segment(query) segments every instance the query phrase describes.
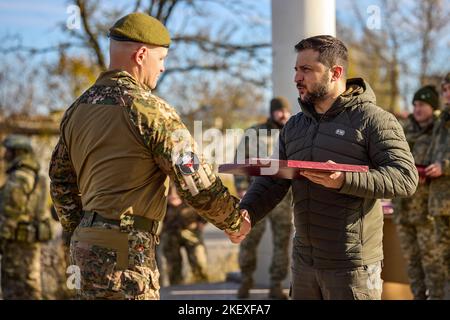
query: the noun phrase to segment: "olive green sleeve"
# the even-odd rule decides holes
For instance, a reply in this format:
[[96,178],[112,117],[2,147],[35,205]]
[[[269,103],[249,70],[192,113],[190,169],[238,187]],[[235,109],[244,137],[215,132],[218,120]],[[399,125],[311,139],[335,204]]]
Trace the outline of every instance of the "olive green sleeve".
[[221,180],[213,172],[212,168],[197,151],[194,140],[174,109],[156,96],[150,95],[140,99],[136,97],[129,111],[130,120],[141,135],[146,146],[150,149],[157,165],[174,182],[181,197],[203,217],[217,227],[231,231],[239,231],[241,220],[238,207],[239,200],[231,195],[228,189],[223,185]]
[[346,172],[344,184],[340,190],[341,193],[365,198],[380,199],[391,199],[397,197],[410,197],[415,193],[418,183],[418,173],[411,153],[402,128],[393,115],[384,111],[372,120],[368,132],[369,143],[368,144],[368,154],[373,167],[367,172]]
[[79,223],[81,219],[82,209],[81,198],[77,183],[77,178],[74,170],[66,147],[62,139],[60,139],[53,152],[50,164],[49,173],[51,182],[50,185],[50,192],[55,208],[63,229],[66,232],[72,233]]

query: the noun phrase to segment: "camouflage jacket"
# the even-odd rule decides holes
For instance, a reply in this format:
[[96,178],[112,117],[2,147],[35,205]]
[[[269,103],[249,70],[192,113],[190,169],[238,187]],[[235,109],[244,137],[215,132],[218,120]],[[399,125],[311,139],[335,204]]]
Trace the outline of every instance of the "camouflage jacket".
[[[256,158],[268,158],[272,155],[274,142],[278,140],[279,131],[283,128],[277,124],[269,117],[265,123],[255,125],[247,129],[236,150],[235,161],[242,161],[243,159]],[[247,190],[253,179],[248,176],[237,176],[234,177],[234,181],[237,191],[243,191]]]
[[432,142],[428,154],[427,159],[428,163],[441,162],[443,174],[441,177],[431,180],[430,185],[429,210],[431,214],[435,216],[443,215],[450,216],[450,107],[448,104],[441,113],[438,120],[434,126]]
[[36,214],[39,209],[39,203],[41,191],[37,182],[38,174],[40,167],[34,156],[30,154],[18,157],[8,164],[7,171],[7,179],[5,184],[0,190],[0,237],[4,239],[13,239],[19,222],[32,222],[37,218]]
[[[274,144],[278,140],[279,132],[282,128],[282,126],[278,125],[269,117],[265,123],[255,125],[247,129],[238,146],[235,157],[235,162],[240,159],[259,158],[267,158],[271,157],[274,150]],[[254,180],[254,177],[236,175],[234,178],[234,182],[237,192],[246,191]],[[290,190],[284,197],[282,206],[286,206],[291,207],[292,197],[292,192]],[[256,143],[251,141],[252,134],[255,134]]]
[[[395,221],[404,224],[416,224],[424,222],[428,219],[428,213],[429,179],[421,179],[416,192],[412,197],[406,198],[397,198],[393,200],[393,205],[395,206],[394,217]],[[406,139],[408,143],[416,165],[428,166],[427,157],[428,149],[431,143],[434,123],[436,122],[436,117],[434,118],[432,123],[422,128],[417,122],[411,114],[403,124],[403,127]]]
[[148,87],[139,83],[126,71],[112,70],[101,74],[96,83],[74,102],[65,113],[61,123],[61,136],[52,156],[49,172],[51,180],[51,195],[58,215],[65,231],[73,232],[81,218],[82,210],[95,211],[108,218],[119,219],[124,213],[131,213],[162,221],[166,211],[167,176],[173,181],[180,196],[202,216],[219,228],[234,231],[239,229],[241,221],[238,208],[238,199],[233,197],[201,156],[196,154],[196,145],[176,111],[166,102],[151,93]]

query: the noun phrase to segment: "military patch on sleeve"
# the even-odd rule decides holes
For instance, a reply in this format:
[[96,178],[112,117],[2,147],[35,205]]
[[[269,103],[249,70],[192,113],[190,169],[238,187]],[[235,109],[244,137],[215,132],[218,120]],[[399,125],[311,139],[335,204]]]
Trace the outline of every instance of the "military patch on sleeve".
[[197,172],[199,168],[200,162],[198,157],[192,152],[188,152],[183,154],[176,160],[176,165],[179,169],[183,175],[191,175]]

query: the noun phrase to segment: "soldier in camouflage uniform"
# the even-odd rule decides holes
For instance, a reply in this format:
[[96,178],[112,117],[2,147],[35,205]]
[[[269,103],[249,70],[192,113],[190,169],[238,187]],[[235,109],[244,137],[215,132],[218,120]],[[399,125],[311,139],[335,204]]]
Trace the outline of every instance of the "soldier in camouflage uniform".
[[118,20],[110,30],[110,69],[100,75],[95,84],[77,99],[66,112],[61,122],[60,139],[53,153],[50,165],[51,191],[52,199],[64,231],[71,233],[71,262],[78,268],[80,277],[79,297],[83,299],[159,299],[159,273],[155,258],[155,247],[159,242],[159,228],[166,211],[169,176],[181,197],[208,221],[228,233],[231,241],[237,242],[250,231],[250,220],[238,208],[238,199],[232,196],[202,157],[196,154],[195,143],[174,108],[150,92],[155,88],[159,76],[164,70],[164,63],[170,42],[169,32],[158,20],[142,13],[132,13]]
[[185,248],[192,273],[194,282],[205,282],[208,280],[207,271],[207,261],[206,250],[203,238],[203,229],[206,221],[201,217],[190,207],[183,202],[177,193],[175,188],[171,186],[168,198],[168,207],[164,222],[161,241],[163,247],[163,251],[167,264],[167,268],[170,284],[174,285],[183,283],[181,248]]
[[61,232],[62,230],[59,220],[53,205],[48,208],[51,218],[50,220],[54,236],[52,240],[42,245],[41,250],[41,260],[42,294],[44,300],[65,300],[75,298],[75,291],[67,286],[67,282],[68,278],[67,269],[70,264],[69,259],[69,250],[65,233]]
[[[271,284],[269,294],[269,298],[278,299],[287,299],[287,297],[282,291],[281,283],[287,276],[289,264],[289,243],[292,231],[292,217],[293,213],[292,204],[292,195],[289,191],[284,199],[274,208],[268,216],[272,227],[273,251],[272,260],[269,272]],[[266,158],[272,154],[273,144],[279,136],[274,133],[283,127],[291,115],[289,103],[285,98],[278,97],[271,100],[270,116],[265,123],[254,126],[246,130],[246,134],[239,144],[237,152],[237,159],[242,158],[246,159],[251,158]],[[249,298],[249,291],[253,285],[253,274],[256,269],[257,259],[257,248],[266,228],[266,221],[264,220],[254,226],[248,237],[240,244],[239,263],[242,275],[242,282],[237,294],[238,298]],[[235,176],[235,186],[241,199],[251,183],[252,178],[245,176]],[[250,138],[253,131],[256,135],[257,143],[252,143]]]
[[436,118],[433,113],[439,106],[439,96],[434,87],[426,86],[417,91],[413,98],[414,112],[408,118],[404,126],[404,132],[416,164],[419,168],[420,183],[414,196],[394,200],[395,207],[394,222],[396,223],[401,245],[408,267],[408,274],[412,291],[415,299],[419,300],[430,299],[442,299],[444,295],[444,287],[445,271],[443,261],[438,249],[433,220],[428,210],[429,184],[430,180],[426,178],[424,171],[420,169],[420,165],[424,169],[427,162],[427,151],[431,142],[433,128]]
[[443,100],[443,108],[433,131],[433,139],[428,154],[428,163],[431,163],[426,169],[427,176],[431,178],[429,200],[428,204],[430,213],[434,218],[438,239],[441,245],[441,253],[447,266],[447,284],[450,287],[449,277],[450,273],[450,74],[448,72],[441,85]]
[[1,282],[4,299],[42,299],[42,293],[40,259],[41,255],[41,246],[40,241],[48,241],[51,237],[51,232],[49,222],[43,220],[41,200],[44,193],[43,186],[46,180],[38,175],[40,167],[33,152],[29,138],[18,135],[9,135],[2,144],[6,147],[5,159],[7,163],[7,180],[0,192],[0,249],[2,253]]

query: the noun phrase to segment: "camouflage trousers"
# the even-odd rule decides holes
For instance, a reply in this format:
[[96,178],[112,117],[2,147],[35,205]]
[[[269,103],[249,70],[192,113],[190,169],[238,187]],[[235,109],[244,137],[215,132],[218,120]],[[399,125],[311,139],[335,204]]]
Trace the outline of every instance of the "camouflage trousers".
[[160,241],[158,237],[148,232],[138,231],[133,229],[129,232],[121,232],[116,226],[103,223],[94,224],[90,227],[83,227],[83,220],[77,228],[72,238],[70,251],[71,255],[71,263],[79,268],[80,280],[80,286],[77,291],[79,299],[137,300],[159,300],[159,271],[156,264],[155,253],[156,244]]
[[181,249],[185,248],[189,264],[191,269],[194,282],[204,282],[208,281],[207,270],[207,259],[206,250],[201,231],[197,229],[193,230],[187,229],[165,232],[162,238],[163,253],[167,262],[167,271],[169,278],[170,284],[174,285],[183,283],[183,272]]
[[1,280],[3,296],[4,300],[38,300],[42,299],[41,263],[41,245],[38,243],[27,243],[12,241],[8,241],[5,245],[2,258],[1,275]]
[[289,266],[289,243],[292,232],[292,216],[293,212],[289,201],[285,198],[282,202],[269,213],[266,218],[255,225],[245,239],[241,242],[239,254],[239,264],[244,282],[250,280],[256,268],[257,262],[257,248],[266,228],[266,220],[270,220],[272,230],[273,252],[271,263],[269,271],[272,284],[278,284],[286,278]]
[[440,246],[441,251],[441,255],[442,255],[445,262],[445,265],[447,269],[447,281],[450,281],[450,216],[438,216],[434,217],[434,221],[437,235],[437,240]]
[[445,278],[446,272],[444,265],[443,256],[439,245],[438,244],[433,220],[429,220],[420,224],[397,224],[398,233],[402,250],[407,263],[407,269],[412,291],[415,299],[442,299],[444,295]]

